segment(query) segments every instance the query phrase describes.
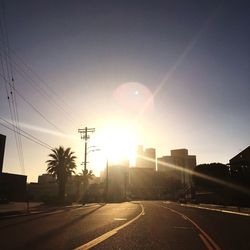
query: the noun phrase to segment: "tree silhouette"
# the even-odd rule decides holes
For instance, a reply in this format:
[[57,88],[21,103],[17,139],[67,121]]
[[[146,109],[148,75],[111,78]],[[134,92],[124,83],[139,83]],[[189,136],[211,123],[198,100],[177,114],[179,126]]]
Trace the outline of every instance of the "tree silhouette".
[[83,185],[83,191],[85,192],[89,184],[89,180],[93,179],[94,175],[92,171],[93,170],[84,169],[80,175],[82,177]]
[[59,148],[52,149],[52,153],[48,155],[53,159],[50,159],[46,161],[46,162],[48,166],[47,168],[47,172],[53,175],[57,180],[59,189],[58,190],[58,194],[59,200],[63,201],[65,196],[65,189],[68,178],[68,177],[72,175],[72,173],[75,173],[74,170],[76,167],[75,161],[76,157],[77,156],[73,156],[74,152],[71,152],[71,148],[64,149],[61,145]]
[[86,192],[89,184],[89,180],[93,179],[94,175],[92,171],[92,170],[85,169],[81,171],[83,172],[78,175],[80,177],[81,181],[81,182],[83,185],[83,198],[82,196],[83,202],[86,198]]

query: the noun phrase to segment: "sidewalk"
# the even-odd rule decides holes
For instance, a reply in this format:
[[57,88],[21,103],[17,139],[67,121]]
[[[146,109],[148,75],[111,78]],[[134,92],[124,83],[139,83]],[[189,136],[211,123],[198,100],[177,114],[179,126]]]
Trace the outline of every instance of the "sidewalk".
[[77,203],[67,206],[65,206],[47,205],[41,202],[29,202],[29,205],[25,202],[11,202],[7,204],[0,204],[0,218],[4,218],[12,216],[16,216],[33,214],[38,213],[56,211],[54,210],[65,208],[65,209],[81,207],[83,205],[82,204]]
[[181,206],[191,207],[196,208],[208,210],[213,211],[217,211],[225,213],[236,214],[234,215],[250,216],[250,208],[245,207],[229,206],[218,205],[210,204],[197,204],[188,203],[184,204],[181,204]]

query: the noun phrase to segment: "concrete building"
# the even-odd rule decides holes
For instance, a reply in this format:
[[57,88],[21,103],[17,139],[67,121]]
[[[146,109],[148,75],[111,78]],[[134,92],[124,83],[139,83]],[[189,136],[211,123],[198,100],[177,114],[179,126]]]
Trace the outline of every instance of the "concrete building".
[[191,176],[191,172],[187,172],[189,171],[193,171],[196,165],[196,156],[194,155],[188,155],[188,150],[186,149],[174,149],[176,150],[171,150],[171,155],[169,156],[164,156],[160,158],[157,159],[157,168],[159,172],[165,172],[168,176],[181,181],[181,183],[190,188],[192,180]]
[[164,177],[164,174],[160,174],[152,169],[150,168],[140,168],[134,167],[129,169],[129,185],[130,195],[132,199],[156,199],[160,198],[162,193],[163,193],[164,183],[164,179],[161,177]]
[[154,148],[148,148],[146,149],[145,150],[144,155],[146,159],[144,160],[146,160],[145,164],[145,168],[150,168],[148,169],[156,170],[156,152]]
[[143,151],[143,146],[139,145],[141,146],[138,146],[136,162],[136,167],[139,168],[146,168],[154,170],[156,170],[156,152],[154,148],[147,148],[144,150]]
[[145,160],[144,157],[144,153],[143,146],[141,145],[139,145],[137,149],[136,165],[136,167],[141,168],[143,168]]
[[[121,201],[126,199],[128,187],[129,173],[129,162],[130,161],[126,160],[117,164],[110,164],[108,167],[108,185],[107,196],[108,200],[111,201]],[[105,174],[105,179],[104,181],[106,186],[106,180],[107,174]]]

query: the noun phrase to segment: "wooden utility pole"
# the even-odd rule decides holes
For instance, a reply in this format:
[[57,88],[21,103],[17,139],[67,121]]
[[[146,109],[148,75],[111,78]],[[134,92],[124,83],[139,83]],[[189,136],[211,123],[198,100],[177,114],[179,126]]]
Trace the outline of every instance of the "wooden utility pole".
[[89,137],[88,133],[92,133],[95,132],[95,128],[89,128],[85,127],[84,129],[78,129],[78,131],[81,135],[81,139],[84,139],[85,143],[84,154],[84,171],[86,171],[87,167],[87,141],[89,138]]

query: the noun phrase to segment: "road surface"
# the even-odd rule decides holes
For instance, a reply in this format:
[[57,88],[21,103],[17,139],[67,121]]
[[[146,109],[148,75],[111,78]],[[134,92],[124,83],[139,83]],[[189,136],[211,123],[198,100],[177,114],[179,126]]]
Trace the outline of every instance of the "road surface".
[[176,203],[161,201],[143,201],[141,202],[131,202],[107,204],[98,204],[93,206],[68,209],[63,209],[52,212],[20,217],[16,217],[0,220],[0,229],[1,249],[86,249],[91,246],[94,249],[186,249],[231,249],[250,250],[250,235],[249,231],[250,221],[250,217],[246,216],[207,210],[191,207],[187,207]]

